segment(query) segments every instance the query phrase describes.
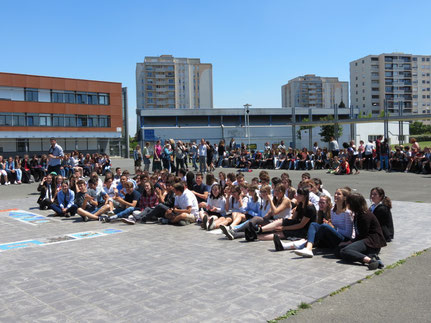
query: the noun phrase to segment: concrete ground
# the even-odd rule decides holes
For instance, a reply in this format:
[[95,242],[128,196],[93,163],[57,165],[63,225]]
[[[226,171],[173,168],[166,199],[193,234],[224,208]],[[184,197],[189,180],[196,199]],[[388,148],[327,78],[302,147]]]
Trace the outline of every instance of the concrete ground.
[[[104,224],[96,222],[82,223],[80,217],[66,218],[49,217],[52,212],[36,209],[36,184],[0,186],[0,210],[17,209],[42,215],[42,219],[30,221],[15,211],[0,211],[0,322],[30,321],[53,322],[103,321],[146,322],[201,322],[238,321],[261,322],[283,315],[288,309],[294,309],[302,302],[310,303],[340,288],[364,278],[371,273],[364,266],[346,265],[328,255],[319,255],[312,259],[303,259],[290,252],[273,252],[273,242],[246,243],[242,241],[228,241],[223,236],[202,231],[197,226],[178,227],[153,224],[129,226],[122,223]],[[394,201],[393,213],[396,232],[395,240],[382,251],[381,257],[385,264],[390,264],[431,246],[431,237],[427,231],[418,229],[418,222],[423,229],[431,226],[431,216],[429,186],[430,176],[393,173],[369,172],[348,176],[334,176],[321,171],[312,171],[312,176],[321,177],[326,189],[333,193],[337,187],[349,186],[367,196],[371,187],[382,186]],[[387,273],[352,287],[347,293],[355,293],[356,286],[367,286],[372,295],[379,295],[378,290],[386,291],[393,298],[379,302],[386,308],[411,286],[422,284],[423,302],[429,303],[431,298],[425,287],[429,282],[429,275],[423,271],[417,271],[415,283],[400,278],[397,285],[389,284],[382,279],[399,270],[415,270],[411,263],[426,257],[426,253]],[[385,316],[361,318],[347,307],[339,315],[323,320],[386,321]],[[321,308],[332,312],[334,307],[327,300],[339,302],[346,298],[342,292],[299,314],[305,315]],[[371,296],[357,292],[357,300],[350,304],[365,310],[367,306],[376,306],[376,298],[366,302]],[[132,161],[116,159],[114,165],[131,170]],[[301,171],[288,171],[293,183],[297,186]],[[245,174],[248,180],[258,175],[258,170]],[[323,316],[304,317],[303,321],[312,321]],[[394,313],[406,311],[405,307],[396,306]],[[271,176],[278,176],[282,171],[270,171]],[[429,269],[429,256],[425,261]]]

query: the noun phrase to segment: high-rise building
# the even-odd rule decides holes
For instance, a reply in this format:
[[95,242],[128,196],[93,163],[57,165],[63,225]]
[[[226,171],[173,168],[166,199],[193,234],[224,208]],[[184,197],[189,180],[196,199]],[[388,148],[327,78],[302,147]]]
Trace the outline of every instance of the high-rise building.
[[402,53],[389,53],[391,54],[370,55],[351,62],[350,63],[350,82],[351,86],[350,91],[351,104],[356,108],[360,109],[362,115],[367,115],[371,114],[375,116],[382,112],[386,102],[389,113],[400,113],[400,108],[402,112],[407,114],[412,113],[417,114],[430,113],[431,104],[430,91],[430,65],[431,56],[406,54]]
[[346,107],[349,107],[348,88],[348,82],[343,81],[339,81],[337,77],[320,77],[313,74],[300,76],[290,80],[288,83],[282,86],[282,107],[302,107],[325,108],[331,108],[343,102]]
[[136,74],[137,109],[155,109],[159,108],[188,109],[213,108],[212,75],[212,64],[201,63],[200,59],[192,58],[176,58],[170,55],[163,55],[159,57],[145,57],[144,63],[137,63]]

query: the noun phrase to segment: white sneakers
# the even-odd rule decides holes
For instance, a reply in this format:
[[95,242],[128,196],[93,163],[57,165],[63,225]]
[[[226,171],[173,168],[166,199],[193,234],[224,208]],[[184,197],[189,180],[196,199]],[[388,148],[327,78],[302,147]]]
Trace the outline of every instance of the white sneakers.
[[314,255],[312,251],[313,250],[306,249],[308,248],[302,248],[304,249],[295,250],[294,253],[300,256],[307,258],[312,258]]

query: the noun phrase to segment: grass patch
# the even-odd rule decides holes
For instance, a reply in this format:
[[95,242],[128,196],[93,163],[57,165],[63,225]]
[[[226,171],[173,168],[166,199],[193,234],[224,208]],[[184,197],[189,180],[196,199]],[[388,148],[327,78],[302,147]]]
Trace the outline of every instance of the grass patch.
[[423,201],[414,201],[417,203],[426,203]]
[[[372,277],[378,276],[388,270],[393,269],[406,263],[407,259],[418,256],[429,250],[427,249],[420,251],[414,253],[410,256],[405,259],[402,259],[390,265],[389,265],[382,269],[377,270],[372,274],[349,285],[343,287],[331,293],[327,296],[331,297],[341,293],[351,288],[355,284],[361,284],[364,280],[374,278]],[[272,320],[266,321],[269,323],[276,323],[281,320],[287,319],[291,316],[297,315],[300,310],[311,308],[313,303],[320,303],[327,297],[323,297],[311,303],[311,304],[303,302],[299,304],[297,309],[292,309],[288,311],[283,315]]]

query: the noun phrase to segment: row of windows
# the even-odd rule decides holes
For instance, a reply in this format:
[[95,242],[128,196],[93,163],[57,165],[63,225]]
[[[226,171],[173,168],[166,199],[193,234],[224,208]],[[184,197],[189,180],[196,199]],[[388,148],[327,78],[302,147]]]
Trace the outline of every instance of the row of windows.
[[12,113],[0,112],[0,126],[17,126],[50,127],[92,127],[109,128],[111,125],[110,116],[102,115],[74,115],[52,114],[42,114],[20,113]]
[[[58,103],[64,103],[98,105],[109,105],[109,94],[105,93],[84,92],[66,91],[51,90],[51,102]],[[38,89],[25,88],[24,93],[25,101],[39,102],[39,93]]]

